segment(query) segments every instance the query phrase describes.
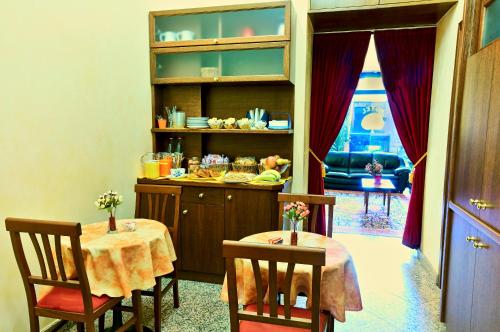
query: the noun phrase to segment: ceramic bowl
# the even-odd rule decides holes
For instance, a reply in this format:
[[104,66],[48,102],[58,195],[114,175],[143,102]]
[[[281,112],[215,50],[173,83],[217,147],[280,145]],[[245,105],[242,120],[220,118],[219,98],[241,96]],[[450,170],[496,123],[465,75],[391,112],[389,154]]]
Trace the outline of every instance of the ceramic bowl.
[[175,169],[171,169],[171,176],[175,178],[176,177],[180,177],[184,175],[186,170],[183,168],[173,168]]

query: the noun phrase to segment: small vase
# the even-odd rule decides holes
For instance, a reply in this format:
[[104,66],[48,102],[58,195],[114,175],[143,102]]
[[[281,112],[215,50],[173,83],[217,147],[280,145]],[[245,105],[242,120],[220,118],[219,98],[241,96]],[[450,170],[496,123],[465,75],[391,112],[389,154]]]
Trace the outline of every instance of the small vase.
[[374,181],[375,185],[379,185],[381,184],[382,176],[381,174],[378,174],[374,176]]
[[115,233],[117,230],[116,225],[116,221],[114,216],[110,216],[108,222],[108,233]]
[[163,129],[165,129],[167,124],[167,120],[165,119],[159,119],[157,120],[158,124],[158,128]]
[[297,245],[298,240],[297,225],[297,221],[292,220],[291,223],[291,230],[290,241],[290,245]]

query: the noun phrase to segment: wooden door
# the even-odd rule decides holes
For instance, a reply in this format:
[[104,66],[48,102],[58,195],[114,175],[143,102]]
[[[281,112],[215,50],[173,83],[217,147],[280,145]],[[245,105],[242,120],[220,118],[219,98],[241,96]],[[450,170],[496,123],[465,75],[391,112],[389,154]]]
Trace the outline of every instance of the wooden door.
[[478,232],[479,243],[480,247],[485,245],[486,247],[476,249],[474,285],[471,321],[471,331],[494,332],[499,331],[500,325],[500,282],[499,278],[500,274],[500,246],[498,238],[491,234],[487,234],[482,232]]
[[194,203],[190,202],[183,202],[182,207],[181,232],[181,256],[182,270],[185,271],[222,275],[224,272],[224,262],[222,256],[222,242],[224,239],[224,205]]
[[449,265],[448,274],[450,277],[447,282],[446,303],[446,316],[447,330],[451,332],[465,332],[470,331],[472,297],[474,272],[475,256],[475,252],[472,241],[467,241],[467,237],[477,237],[476,230],[463,218],[455,214],[451,214],[450,221],[450,233],[449,254],[448,259]]
[[454,191],[451,196],[454,203],[469,211],[476,216],[479,216],[479,210],[474,206],[470,204],[470,199],[480,199],[482,184],[486,136],[488,125],[488,120],[489,104],[495,54],[493,48],[486,48],[472,56],[467,60],[467,65],[460,123],[457,149],[455,159],[453,187]]
[[485,157],[483,173],[482,192],[480,198],[486,206],[480,213],[480,218],[485,222],[493,227],[497,230],[500,230],[500,191],[499,187],[500,183],[500,94],[500,39],[498,39],[492,45],[488,46],[495,55],[492,83],[492,88],[490,97],[487,132],[486,133]]
[[277,191],[261,190],[233,189],[226,189],[225,216],[225,239],[232,240],[238,240],[252,234],[274,230],[277,230],[278,220],[277,216],[278,210]]

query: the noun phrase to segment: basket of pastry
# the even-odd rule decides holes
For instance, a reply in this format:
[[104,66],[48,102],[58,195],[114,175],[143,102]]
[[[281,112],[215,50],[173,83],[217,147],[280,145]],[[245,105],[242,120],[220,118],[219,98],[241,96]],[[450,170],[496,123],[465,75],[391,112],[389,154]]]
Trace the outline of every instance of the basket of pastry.
[[289,176],[291,165],[291,161],[287,159],[282,158],[278,155],[273,155],[275,156],[270,156],[266,158],[262,158],[258,166],[259,174],[260,174],[267,170],[276,170],[281,174],[281,178],[286,178]]
[[205,167],[201,167],[196,170],[189,173],[188,178],[198,180],[208,180],[212,179],[217,178],[224,174],[224,173],[219,171],[210,169]]
[[258,170],[257,163],[255,157],[236,157],[235,161],[232,164],[232,170],[235,172],[252,173],[256,174]]
[[256,176],[256,174],[252,173],[248,173],[231,171],[224,175],[223,180],[226,183],[243,183],[252,181]]

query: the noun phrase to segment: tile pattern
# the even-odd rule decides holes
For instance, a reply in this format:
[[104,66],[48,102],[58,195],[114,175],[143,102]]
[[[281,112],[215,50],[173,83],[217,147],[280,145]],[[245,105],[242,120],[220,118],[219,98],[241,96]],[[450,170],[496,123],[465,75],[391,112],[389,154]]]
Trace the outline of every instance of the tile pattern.
[[[335,331],[399,332],[410,331],[426,332],[445,331],[445,325],[439,322],[439,290],[435,285],[435,278],[415,252],[402,246],[399,239],[395,238],[346,234],[334,234],[335,238],[346,246],[352,254],[358,274],[364,309],[359,312],[347,312],[346,323],[335,322]],[[181,308],[173,309],[171,296],[166,296],[162,312],[163,320],[163,331],[181,332],[218,331],[229,331],[228,307],[219,298],[221,286],[189,281],[180,281]],[[146,326],[153,327],[152,298],[145,298],[143,301]],[[107,315],[107,326],[109,326],[111,315]],[[69,327],[64,331],[76,331]]]

